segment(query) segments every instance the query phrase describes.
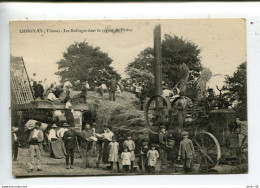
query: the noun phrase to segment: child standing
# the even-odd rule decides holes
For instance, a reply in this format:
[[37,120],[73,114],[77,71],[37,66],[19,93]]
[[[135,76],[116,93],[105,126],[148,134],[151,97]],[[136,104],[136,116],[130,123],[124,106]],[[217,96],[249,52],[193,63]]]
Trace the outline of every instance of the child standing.
[[191,140],[189,139],[188,138],[189,133],[187,131],[183,131],[181,134],[183,138],[183,139],[180,143],[178,158],[179,161],[182,157],[182,159],[184,162],[184,168],[185,172],[191,172],[191,163],[194,156],[195,158],[195,153],[193,144]]
[[110,166],[111,168],[109,169],[113,170],[113,163],[116,162],[118,171],[119,173],[120,171],[118,159],[118,153],[119,147],[119,143],[115,141],[117,140],[115,138],[113,135],[112,140],[109,144],[109,156],[108,161],[110,162]]
[[149,150],[148,144],[149,144],[148,142],[144,142],[143,141],[142,146],[140,150],[140,157],[138,163],[139,167],[141,171],[149,171],[147,164],[148,164],[147,153]]
[[134,153],[135,147],[135,143],[132,139],[131,135],[129,135],[131,134],[127,135],[127,140],[125,140],[123,144],[123,148],[129,149],[128,150],[131,154],[131,172],[133,172],[133,168],[135,159],[135,151]]
[[129,171],[129,167],[131,163],[131,154],[126,147],[125,149],[124,147],[124,152],[121,153],[122,163],[124,171],[124,172],[128,172]]
[[151,148],[152,149],[147,152],[148,163],[148,166],[151,170],[151,172],[155,172],[155,168],[158,157],[159,159],[159,154],[157,150],[155,150],[155,145],[152,145]]

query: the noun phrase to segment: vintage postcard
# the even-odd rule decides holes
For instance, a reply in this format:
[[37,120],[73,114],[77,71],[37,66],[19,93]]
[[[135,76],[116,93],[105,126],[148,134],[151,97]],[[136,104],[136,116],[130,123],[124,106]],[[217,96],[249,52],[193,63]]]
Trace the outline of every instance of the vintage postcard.
[[75,21],[10,21],[11,52],[10,60],[11,110],[12,150],[12,165],[13,175],[18,177],[29,176],[93,176],[183,174],[248,174],[247,94],[246,20],[241,18],[235,19],[179,19],[157,20],[97,20]]

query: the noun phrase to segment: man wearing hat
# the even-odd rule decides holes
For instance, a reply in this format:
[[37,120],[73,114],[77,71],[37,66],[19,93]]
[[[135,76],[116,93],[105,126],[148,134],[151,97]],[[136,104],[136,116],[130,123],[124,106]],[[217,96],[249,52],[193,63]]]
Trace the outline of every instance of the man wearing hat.
[[[62,139],[64,140],[64,144],[66,149],[66,169],[73,169],[73,166],[72,168],[74,161],[74,155],[75,149],[77,145],[77,138],[84,140],[88,140],[82,136],[82,135],[77,132],[73,130],[71,126],[69,126],[68,129],[68,131],[64,132],[63,138]],[[70,162],[69,164],[69,160],[70,158]]]
[[167,142],[169,135],[167,131],[166,130],[166,126],[162,125],[160,126],[159,141],[159,150],[161,162],[161,166],[163,170],[167,164]]
[[114,77],[113,76],[109,83],[109,100],[112,101],[112,100],[115,101],[115,93],[117,89],[117,86],[121,87],[118,83]]
[[180,143],[179,151],[178,156],[178,160],[182,159],[184,162],[184,170],[187,172],[191,172],[191,163],[194,156],[195,158],[195,152],[193,144],[191,140],[189,139],[188,138],[189,133],[187,131],[183,131],[181,134],[183,138],[183,139]]
[[12,127],[12,155],[13,161],[16,161],[17,159],[18,153],[18,149],[19,143],[17,135],[18,129],[18,127]]
[[50,131],[49,132],[48,139],[50,143],[50,157],[54,157],[53,158],[55,157],[53,153],[52,144],[52,142],[54,142],[58,139],[57,136],[56,128],[57,130],[57,125],[54,123],[51,127]]
[[184,92],[181,91],[180,94],[181,97],[175,102],[174,107],[174,108],[178,110],[178,120],[179,126],[182,130],[185,123],[186,116],[187,110],[188,107],[192,106],[192,101],[188,98],[184,96]]
[[28,142],[30,146],[29,148],[30,156],[29,168],[28,171],[33,171],[33,161],[35,154],[37,157],[37,169],[38,171],[42,171],[40,162],[41,158],[41,152],[40,145],[43,140],[44,140],[44,136],[42,130],[38,129],[40,128],[40,126],[37,122],[35,125],[35,127],[31,132],[29,137]]
[[53,88],[51,88],[49,93],[47,97],[48,101],[53,102],[56,100],[57,100],[57,99],[54,93],[55,89]]
[[93,137],[92,137],[94,133],[92,128],[91,128],[90,124],[87,123],[85,126],[85,128],[82,132],[82,135],[86,140],[82,142],[81,146],[82,150],[81,148],[82,156],[82,164],[83,168],[85,168],[90,167],[89,160],[89,159],[91,156],[91,152],[93,140]]
[[63,137],[65,132],[68,130],[68,126],[70,126],[66,123],[63,123],[62,127],[57,131],[57,135],[60,139],[61,138]]
[[72,85],[68,78],[66,78],[63,86],[63,90],[66,92],[71,90],[69,89],[73,86]]

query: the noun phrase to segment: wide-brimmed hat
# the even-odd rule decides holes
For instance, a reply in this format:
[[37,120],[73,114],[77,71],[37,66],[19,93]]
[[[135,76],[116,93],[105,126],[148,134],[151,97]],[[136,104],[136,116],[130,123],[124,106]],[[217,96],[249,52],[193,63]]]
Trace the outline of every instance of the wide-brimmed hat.
[[180,134],[183,136],[186,136],[190,134],[186,131],[184,131]]
[[18,127],[12,127],[12,132],[14,132],[18,131]]
[[63,126],[65,127],[69,127],[68,123],[64,123]]
[[146,146],[150,143],[147,142],[144,142],[143,141],[142,146]]
[[51,127],[53,128],[57,128],[58,126],[54,123]]
[[162,128],[166,129],[166,126],[165,125],[161,125],[160,128],[160,129],[164,129]]

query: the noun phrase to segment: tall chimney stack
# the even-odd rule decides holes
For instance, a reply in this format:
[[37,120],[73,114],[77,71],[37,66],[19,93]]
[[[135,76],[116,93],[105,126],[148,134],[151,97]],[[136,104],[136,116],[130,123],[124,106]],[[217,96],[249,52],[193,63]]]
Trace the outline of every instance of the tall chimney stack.
[[155,94],[157,95],[161,95],[162,93],[162,62],[161,45],[161,25],[159,25],[155,27],[154,32],[154,55],[155,59],[154,66],[155,80],[154,78],[155,90]]

